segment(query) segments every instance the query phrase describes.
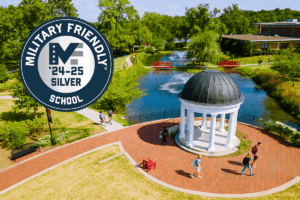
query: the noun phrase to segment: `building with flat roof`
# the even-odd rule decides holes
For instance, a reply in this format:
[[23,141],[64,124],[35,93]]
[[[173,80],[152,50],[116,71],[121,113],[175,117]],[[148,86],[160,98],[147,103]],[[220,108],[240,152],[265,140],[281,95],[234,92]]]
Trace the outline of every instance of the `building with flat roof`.
[[240,41],[242,44],[244,40],[245,41],[249,41],[257,45],[257,50],[266,51],[270,45],[271,50],[275,50],[286,49],[290,46],[295,47],[300,44],[300,20],[296,19],[290,19],[283,22],[268,22],[252,23],[257,26],[258,30],[257,34],[252,34],[232,35],[222,35],[222,38]]

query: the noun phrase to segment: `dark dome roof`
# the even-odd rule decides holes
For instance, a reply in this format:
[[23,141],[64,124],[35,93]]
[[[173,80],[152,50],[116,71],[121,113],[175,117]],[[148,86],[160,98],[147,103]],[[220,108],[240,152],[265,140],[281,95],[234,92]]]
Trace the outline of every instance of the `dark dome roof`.
[[244,97],[241,93],[234,79],[227,74],[217,70],[206,70],[196,74],[188,80],[183,89],[183,90],[179,95],[179,97],[185,100],[201,103],[217,105],[231,105],[243,102],[244,101]]

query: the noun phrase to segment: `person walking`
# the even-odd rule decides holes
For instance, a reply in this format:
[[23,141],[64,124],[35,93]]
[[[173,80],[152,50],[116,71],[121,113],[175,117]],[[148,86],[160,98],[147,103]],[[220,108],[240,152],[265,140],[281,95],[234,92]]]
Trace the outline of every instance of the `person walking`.
[[[101,125],[105,126],[105,115],[104,115],[103,111],[100,111],[100,114],[99,114]],[[103,122],[104,124],[102,124]]]
[[253,176],[255,175],[253,173],[252,175],[252,170],[249,162],[251,161],[251,153],[249,153],[243,160],[244,167],[242,171],[242,174],[240,175],[245,176],[244,173],[245,169],[248,168],[249,168],[250,172],[250,175]]
[[258,142],[257,145],[254,146],[251,151],[252,151],[252,153],[254,156],[254,160],[252,164],[252,168],[253,166],[255,169],[255,166],[256,168],[255,163],[258,158],[259,155],[261,159],[262,158],[259,152],[260,148],[261,142]]
[[193,162],[193,167],[196,167],[196,173],[192,174],[191,173],[191,178],[194,178],[192,177],[197,176],[198,178],[202,178],[200,175],[200,170],[202,170],[201,167],[200,162],[201,164],[201,159],[202,155],[198,154],[198,156]]
[[112,121],[113,111],[111,109],[108,111],[109,121],[109,122],[112,126],[111,119]]
[[167,147],[168,145],[167,144],[167,140],[166,139],[169,135],[169,133],[165,126],[164,125],[163,136],[163,140],[161,141],[161,145],[164,141],[166,144]]

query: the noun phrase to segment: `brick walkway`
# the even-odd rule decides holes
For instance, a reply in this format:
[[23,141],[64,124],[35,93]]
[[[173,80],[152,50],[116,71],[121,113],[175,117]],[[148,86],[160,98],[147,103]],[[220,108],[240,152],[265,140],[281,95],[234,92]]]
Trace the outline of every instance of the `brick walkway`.
[[[238,194],[258,192],[268,190],[283,184],[300,175],[300,149],[293,147],[275,135],[242,124],[238,124],[237,128],[248,135],[252,139],[253,143],[262,142],[261,151],[262,159],[257,160],[257,167],[253,170],[255,177],[248,176],[250,171],[246,170],[244,177],[240,176],[242,168],[241,162],[245,155],[231,158],[202,158],[203,163],[201,165],[203,169],[201,173],[202,179],[197,178],[191,179],[188,174],[196,172],[192,166],[192,162],[195,158],[195,155],[184,151],[177,147],[171,139],[167,138],[169,146],[162,146],[157,133],[164,126],[172,126],[173,121],[162,121],[139,125],[127,128],[84,140],[58,149],[20,164],[0,173],[0,191],[5,189],[39,172],[70,158],[103,145],[120,141],[125,149],[138,164],[142,163],[142,160],[149,157],[157,162],[157,169],[151,170],[150,175],[162,181],[177,187],[198,191],[211,193],[230,194]],[[18,159],[17,162],[27,159],[35,154],[31,154],[21,159]]]

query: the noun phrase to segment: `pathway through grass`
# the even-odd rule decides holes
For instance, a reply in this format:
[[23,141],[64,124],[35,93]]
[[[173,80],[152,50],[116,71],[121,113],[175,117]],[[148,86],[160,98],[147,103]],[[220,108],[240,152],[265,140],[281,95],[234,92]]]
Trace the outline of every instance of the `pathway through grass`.
[[[194,195],[176,191],[166,188],[146,178],[134,168],[124,155],[115,158],[103,164],[99,164],[99,161],[120,153],[119,147],[115,145],[88,154],[62,165],[39,176],[11,190],[0,196],[0,199],[61,199],[168,199],[172,200],[177,199],[212,199],[221,200],[227,198],[211,198]],[[250,199],[299,199],[300,195],[299,191],[300,187],[300,182],[285,191],[263,197],[255,198]]]

